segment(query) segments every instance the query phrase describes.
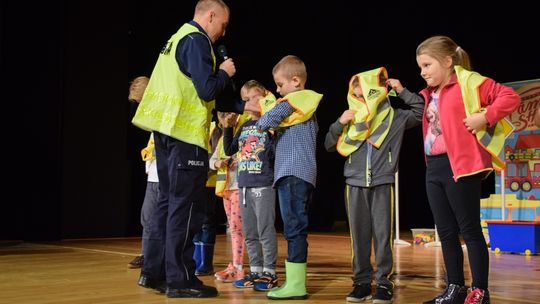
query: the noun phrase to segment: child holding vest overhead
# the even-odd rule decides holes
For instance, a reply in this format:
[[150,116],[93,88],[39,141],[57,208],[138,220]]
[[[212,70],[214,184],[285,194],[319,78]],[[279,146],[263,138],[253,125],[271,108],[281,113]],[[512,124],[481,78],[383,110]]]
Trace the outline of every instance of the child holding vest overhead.
[[354,290],[346,297],[347,301],[356,302],[372,299],[372,283],[373,269],[371,262],[371,248],[373,243],[376,265],[375,281],[376,287],[373,303],[392,303],[393,293],[393,284],[390,278],[393,271],[392,233],[395,174],[398,168],[399,156],[405,130],[420,125],[424,106],[421,100],[413,100],[407,104],[409,109],[393,109],[388,98],[393,92],[388,92],[386,83],[387,77],[387,70],[382,67],[354,75],[351,79],[347,96],[349,109],[344,111],[337,121],[331,125],[325,139],[325,147],[329,152],[337,151],[347,159],[344,166],[344,175],[346,179],[345,192],[345,201],[351,236],[353,253],[352,264]]
[[[424,100],[428,110],[423,118],[424,151],[426,156],[426,189],[429,202],[441,243],[445,265],[447,286],[442,294],[425,303],[490,303],[488,288],[489,258],[487,246],[482,231],[480,220],[480,208],[481,180],[488,176],[494,169],[498,170],[504,168],[503,144],[505,139],[513,130],[512,124],[504,119],[520,105],[520,96],[509,87],[505,86],[470,70],[469,55],[451,39],[445,36],[434,36],[423,41],[416,49],[416,60],[428,87],[420,92],[421,97],[406,90],[397,79],[389,79],[389,83],[404,100]],[[472,278],[471,288],[465,287],[464,270],[464,256],[459,236],[461,232],[467,248]]]
[[316,142],[318,127],[315,111],[323,96],[313,91],[305,89],[307,74],[304,62],[296,56],[288,55],[281,59],[274,67],[272,72],[274,80],[277,86],[277,91],[283,98],[279,99],[275,107],[263,114],[256,124],[261,131],[275,130],[277,139],[274,174],[274,186],[277,190],[281,214],[284,225],[284,235],[288,245],[287,261],[285,261],[286,281],[280,288],[268,292],[267,297],[271,299],[306,299],[308,295],[306,289],[307,251],[308,246],[307,241],[308,214],[307,209],[312,199],[312,195],[316,182]]
[[233,128],[228,127],[224,128],[224,135],[223,144],[226,155],[233,155],[239,152],[239,156],[237,168],[240,199],[240,207],[244,232],[250,267],[250,272],[245,277],[234,282],[234,286],[240,288],[252,288],[258,291],[264,291],[272,289],[277,286],[278,279],[275,271],[278,251],[275,224],[275,192],[273,188],[275,144],[273,135],[269,131],[261,132],[257,130],[256,123],[260,116],[263,108],[269,108],[275,105],[276,100],[273,94],[266,90],[264,86],[255,80],[250,80],[244,84],[240,91],[242,98],[246,103],[246,113],[247,121],[239,127],[237,133],[233,134]]
[[[229,282],[233,282],[244,277],[243,263],[244,253],[244,242],[245,240],[243,232],[236,171],[237,165],[237,160],[235,156],[227,156],[224,151],[223,146],[223,135],[219,140],[216,148],[210,159],[209,163],[210,169],[217,170],[215,195],[222,197],[231,239],[232,261],[224,270],[216,272],[215,276],[218,281]],[[238,117],[237,113],[217,112],[219,125],[220,123],[223,128],[228,127],[235,128]]]

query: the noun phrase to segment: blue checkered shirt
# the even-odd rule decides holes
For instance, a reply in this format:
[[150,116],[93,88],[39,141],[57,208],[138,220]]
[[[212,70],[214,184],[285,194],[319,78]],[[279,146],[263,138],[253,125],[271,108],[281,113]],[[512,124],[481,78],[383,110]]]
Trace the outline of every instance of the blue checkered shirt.
[[294,176],[312,184],[315,188],[316,182],[317,169],[316,156],[316,143],[318,128],[317,120],[314,114],[310,119],[305,122],[288,127],[282,128],[278,128],[279,124],[286,118],[294,112],[294,108],[287,102],[281,102],[268,112],[263,115],[257,122],[257,127],[264,131],[271,129],[275,130],[277,139],[276,150],[274,176],[274,183],[284,176]]

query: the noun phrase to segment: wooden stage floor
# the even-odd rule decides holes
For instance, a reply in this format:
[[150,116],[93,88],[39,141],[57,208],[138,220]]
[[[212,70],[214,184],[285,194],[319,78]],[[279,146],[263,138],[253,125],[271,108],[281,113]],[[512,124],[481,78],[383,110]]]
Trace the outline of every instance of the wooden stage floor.
[[[117,304],[140,303],[300,303],[303,301],[275,301],[267,300],[264,292],[234,288],[230,283],[216,282],[212,276],[201,277],[206,284],[216,286],[220,294],[218,298],[198,299],[169,299],[150,290],[136,285],[140,270],[128,269],[126,264],[139,252],[140,238],[106,239],[67,240],[49,243],[0,242],[0,303],[113,303]],[[314,233],[309,235],[308,279],[307,284],[310,297],[304,303],[346,303],[345,297],[352,289],[350,262],[350,237],[343,235]],[[395,245],[395,290],[394,303],[420,303],[431,298],[440,292],[444,286],[443,278],[444,274],[441,249],[437,247]],[[540,303],[540,256],[490,253],[490,289],[493,304]],[[218,271],[223,269],[230,260],[230,246],[227,235],[221,234],[217,239],[214,265]],[[284,277],[284,260],[286,256],[286,243],[280,233],[278,271],[282,284]],[[470,273],[466,264],[466,282],[470,285]],[[406,241],[411,239],[410,235],[404,235]]]

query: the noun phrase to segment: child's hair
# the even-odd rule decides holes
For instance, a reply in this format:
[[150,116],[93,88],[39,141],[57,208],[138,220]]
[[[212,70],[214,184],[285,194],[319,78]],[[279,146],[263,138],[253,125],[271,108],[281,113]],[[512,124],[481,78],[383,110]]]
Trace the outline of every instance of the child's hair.
[[263,96],[266,95],[267,91],[265,87],[259,82],[256,80],[249,80],[242,86],[241,91],[242,92],[246,92],[251,89],[256,89],[260,90],[260,91]]
[[274,67],[272,71],[274,75],[278,72],[282,72],[283,76],[290,80],[294,77],[298,77],[303,86],[307,80],[307,72],[306,67],[303,61],[299,57],[292,55],[287,55],[280,60]]
[[128,99],[131,102],[141,103],[142,98],[145,90],[148,84],[149,80],[149,78],[145,76],[139,76],[134,79],[131,83],[129,90],[129,94]]
[[429,38],[424,41],[417,47],[416,52],[416,56],[423,55],[427,55],[432,57],[441,62],[449,55],[452,59],[452,65],[459,65],[468,70],[472,69],[469,57],[466,51],[459,46],[450,38],[446,36],[434,36]]

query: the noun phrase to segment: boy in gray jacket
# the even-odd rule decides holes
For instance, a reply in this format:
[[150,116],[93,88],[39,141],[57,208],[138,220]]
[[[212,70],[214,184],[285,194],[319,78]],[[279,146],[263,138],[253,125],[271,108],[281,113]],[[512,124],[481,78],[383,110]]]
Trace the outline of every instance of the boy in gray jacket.
[[404,131],[420,124],[424,107],[424,102],[416,102],[408,104],[408,109],[392,109],[388,97],[386,69],[380,68],[354,75],[350,83],[348,97],[349,107],[336,122],[331,125],[325,139],[325,149],[330,152],[337,151],[342,155],[347,157],[344,168],[345,184],[345,200],[354,255],[352,261],[354,290],[346,297],[348,302],[357,302],[373,298],[371,284],[373,269],[370,261],[373,238],[377,270],[375,274],[376,288],[372,303],[392,303],[393,293],[393,284],[390,279],[393,269],[392,232],[395,173],[398,168],[399,154],[402,142]]

